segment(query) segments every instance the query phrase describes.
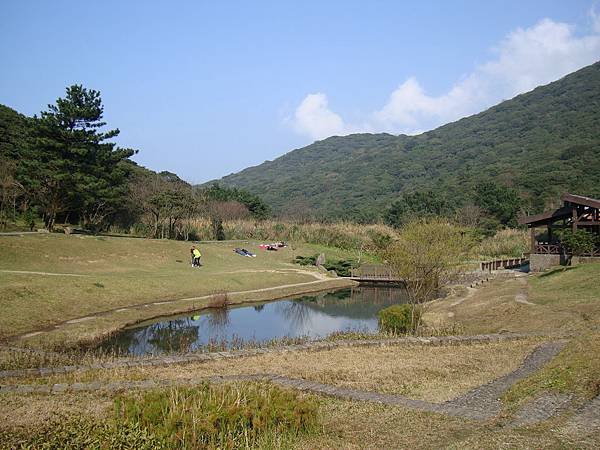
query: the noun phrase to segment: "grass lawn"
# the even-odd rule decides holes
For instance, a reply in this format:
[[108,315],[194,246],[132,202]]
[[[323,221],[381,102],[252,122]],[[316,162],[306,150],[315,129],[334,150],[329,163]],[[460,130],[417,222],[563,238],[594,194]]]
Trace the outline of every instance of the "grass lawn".
[[[71,343],[81,339],[89,339],[128,323],[145,318],[203,307],[208,303],[207,299],[172,302],[181,299],[192,299],[222,292],[241,292],[314,282],[326,278],[317,271],[290,263],[296,254],[312,254],[320,250],[305,244],[268,253],[251,243],[230,242],[201,244],[203,268],[192,268],[189,263],[190,243],[174,241],[76,235],[40,234],[41,235],[0,236],[0,339],[35,331],[62,323],[61,328],[32,339],[32,344],[46,344],[50,341]],[[304,290],[293,286],[278,292],[265,292],[247,296],[257,301]],[[232,251],[238,245],[258,254],[256,258],[242,257]],[[332,257],[352,257],[352,255],[337,249],[327,252]],[[168,303],[120,311],[115,310],[142,304],[164,302]],[[321,284],[323,289],[344,282],[332,279]],[[232,302],[246,299],[243,294],[231,295]],[[85,316],[106,312],[103,316],[89,319]]]

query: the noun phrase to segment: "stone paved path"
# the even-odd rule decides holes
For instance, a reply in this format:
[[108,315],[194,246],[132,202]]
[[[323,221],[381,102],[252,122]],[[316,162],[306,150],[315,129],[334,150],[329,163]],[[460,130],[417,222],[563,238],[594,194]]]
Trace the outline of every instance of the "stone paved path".
[[579,436],[583,435],[587,435],[600,430],[600,395],[599,395],[578,410],[574,416],[569,421],[564,429],[567,433]]
[[565,341],[543,343],[529,355],[518,369],[507,375],[470,391],[456,399],[439,404],[396,395],[350,389],[301,379],[295,379],[269,374],[241,375],[173,380],[157,380],[102,382],[44,385],[0,385],[0,394],[12,393],[21,394],[39,393],[44,394],[58,394],[67,392],[126,391],[132,389],[148,389],[175,386],[194,386],[205,382],[218,383],[230,381],[266,381],[293,389],[350,400],[375,402],[387,405],[400,406],[422,411],[433,412],[477,420],[487,420],[497,415],[501,409],[499,398],[512,384],[536,371],[553,358],[564,347]]
[[515,340],[536,337],[556,338],[570,336],[565,334],[531,333],[501,333],[497,334],[465,336],[423,337],[404,337],[388,339],[325,341],[311,342],[300,344],[269,348],[257,348],[207,353],[195,353],[180,355],[156,357],[130,358],[118,359],[112,362],[85,365],[9,370],[0,371],[0,378],[44,376],[82,371],[132,367],[155,366],[160,366],[198,362],[227,358],[240,358],[269,353],[273,354],[297,351],[315,351],[328,350],[343,347],[362,347],[396,345],[452,345],[486,343]]
[[546,392],[528,403],[516,413],[514,419],[510,424],[511,427],[518,427],[528,425],[532,425],[548,419],[564,411],[569,405],[573,397],[569,395]]

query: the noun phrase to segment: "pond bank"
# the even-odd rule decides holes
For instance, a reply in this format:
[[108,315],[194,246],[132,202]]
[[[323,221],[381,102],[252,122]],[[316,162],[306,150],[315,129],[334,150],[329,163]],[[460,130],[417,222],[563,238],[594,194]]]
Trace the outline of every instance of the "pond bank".
[[32,347],[58,349],[80,348],[93,346],[124,329],[146,321],[178,314],[207,310],[214,307],[215,297],[226,295],[227,305],[231,306],[252,303],[276,300],[283,297],[296,296],[353,287],[359,283],[343,278],[330,278],[316,272],[305,272],[318,279],[313,281],[283,285],[251,290],[230,292],[224,291],[208,295],[165,301],[158,301],[136,305],[127,306],[68,320],[48,327],[11,337],[8,342]]

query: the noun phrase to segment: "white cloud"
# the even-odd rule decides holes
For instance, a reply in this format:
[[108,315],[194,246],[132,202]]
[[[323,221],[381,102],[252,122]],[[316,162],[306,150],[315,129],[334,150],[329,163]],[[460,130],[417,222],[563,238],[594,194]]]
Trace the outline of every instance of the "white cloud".
[[518,29],[510,33],[494,50],[495,57],[483,65],[476,67],[474,71],[457,83],[445,94],[438,96],[429,96],[415,77],[410,77],[392,92],[387,102],[381,109],[370,114],[360,126],[346,123],[340,115],[329,109],[327,96],[322,93],[308,95],[297,108],[292,122],[296,131],[315,139],[361,131],[381,131],[414,134],[483,110],[501,101],[530,90],[539,85],[546,84],[580,68],[600,60],[600,17],[593,8],[589,13],[594,25],[593,33],[583,36],[576,36],[571,25],[546,19],[527,29]]
[[314,139],[320,139],[335,135],[343,135],[360,132],[371,131],[371,129],[368,125],[360,126],[354,126],[346,124],[340,116],[329,109],[327,95],[320,93],[308,94],[297,108],[291,121],[295,130],[301,134],[307,135]]

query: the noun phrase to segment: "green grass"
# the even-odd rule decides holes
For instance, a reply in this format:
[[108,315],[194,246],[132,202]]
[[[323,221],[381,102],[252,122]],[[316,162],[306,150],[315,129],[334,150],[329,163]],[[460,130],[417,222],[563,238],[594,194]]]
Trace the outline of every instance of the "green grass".
[[600,264],[582,264],[574,266],[554,268],[546,272],[537,275],[530,278],[530,300],[538,304],[545,305],[567,305],[570,307],[576,307],[587,305],[600,306]]
[[[250,243],[209,243],[200,245],[203,267],[196,269],[189,267],[190,243],[174,241],[76,235],[40,234],[41,235],[0,236],[0,339],[52,326],[65,321],[108,311],[112,312],[89,321],[70,324],[69,331],[59,340],[89,339],[94,335],[140,319],[203,307],[208,301],[173,302],[166,305],[153,305],[141,310],[116,313],[115,309],[148,303],[199,297],[222,292],[241,292],[316,281],[316,276],[300,270],[307,270],[291,263],[294,255],[300,252],[315,253],[315,247],[300,245],[295,249],[286,248],[276,252],[267,252]],[[256,258],[242,257],[233,252],[233,247],[243,247],[257,254]],[[1,270],[45,272],[65,274],[60,276],[8,273]],[[269,295],[257,296],[256,300],[268,299]],[[336,250],[330,254],[341,255],[344,251]],[[60,335],[64,330],[55,330],[52,335]],[[290,294],[283,288],[282,295]],[[244,300],[238,294],[237,301]]]

